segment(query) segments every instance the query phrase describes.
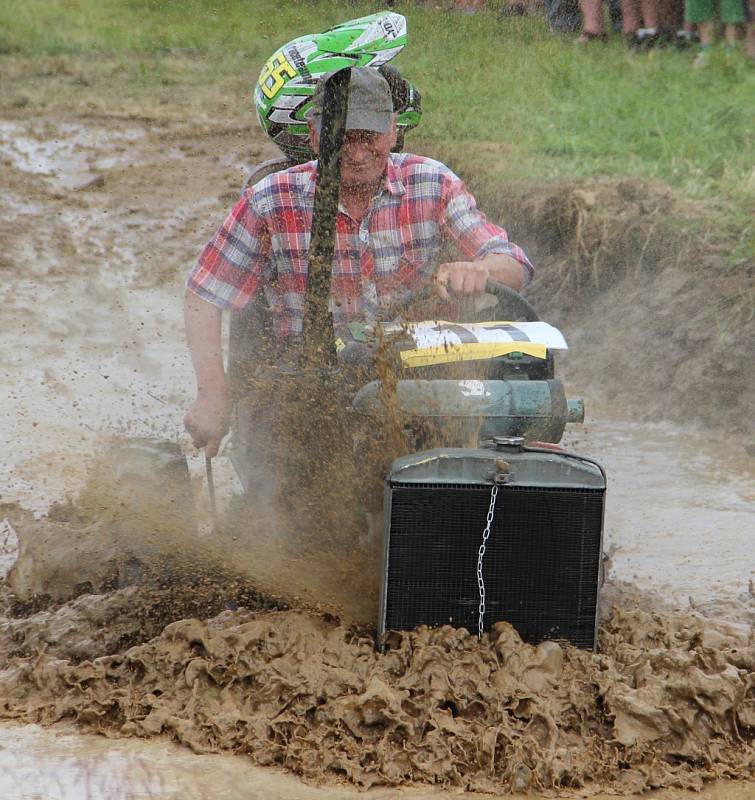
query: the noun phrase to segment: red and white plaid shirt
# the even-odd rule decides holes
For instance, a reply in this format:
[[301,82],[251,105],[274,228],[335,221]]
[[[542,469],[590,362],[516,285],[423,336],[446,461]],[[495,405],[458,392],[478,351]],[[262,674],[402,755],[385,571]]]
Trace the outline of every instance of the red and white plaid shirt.
[[[488,221],[459,177],[438,161],[405,153],[390,154],[384,182],[361,223],[353,219],[340,207],[336,221],[336,239],[331,285],[331,308],[336,327],[354,320],[370,320],[381,306],[389,304],[398,296],[427,282],[438,265],[439,250],[443,236],[455,242],[467,260],[479,259],[491,253],[506,253],[522,263],[531,280],[532,266],[523,251],[509,240],[504,230]],[[262,285],[274,314],[276,333],[280,336],[301,332],[317,164],[313,161],[269,175],[243,194],[200,257],[188,279],[187,287],[204,299],[224,309],[241,309]]]

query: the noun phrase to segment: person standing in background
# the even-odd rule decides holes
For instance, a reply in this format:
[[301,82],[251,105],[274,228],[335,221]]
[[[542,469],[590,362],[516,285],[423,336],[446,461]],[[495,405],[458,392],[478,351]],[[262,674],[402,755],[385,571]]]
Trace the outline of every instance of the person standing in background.
[[630,47],[637,49],[645,49],[674,43],[681,49],[696,39],[696,35],[692,31],[692,25],[688,24],[686,28],[682,28],[684,13],[684,0],[621,0],[622,12],[624,22],[623,31]]
[[[700,40],[700,51],[696,57],[694,65],[700,68],[708,63],[710,52],[715,40],[716,12],[716,0],[685,0],[685,22],[697,23]],[[726,48],[732,50],[736,47],[738,32],[738,26],[746,22],[745,7],[743,0],[720,0],[720,19],[724,26],[724,36]]]

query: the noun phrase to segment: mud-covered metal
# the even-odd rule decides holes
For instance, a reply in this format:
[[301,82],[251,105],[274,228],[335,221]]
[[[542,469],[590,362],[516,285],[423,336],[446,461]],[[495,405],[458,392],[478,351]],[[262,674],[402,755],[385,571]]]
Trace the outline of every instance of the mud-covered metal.
[[571,489],[591,489],[606,490],[606,479],[602,468],[594,461],[572,453],[563,453],[537,448],[523,448],[519,451],[506,450],[505,456],[493,447],[484,448],[438,448],[401,457],[394,461],[386,477],[386,483],[419,484],[491,484],[505,468],[508,486],[557,487]]
[[[377,635],[381,639],[388,631],[447,625],[488,632],[497,621],[511,622],[525,641],[537,643],[547,639],[562,639],[589,650],[596,646],[598,598],[602,566],[602,537],[606,481],[601,467],[593,461],[575,455],[517,445],[512,447],[468,448],[440,448],[395,459],[385,483],[383,553]],[[485,526],[484,619],[480,613],[480,531]],[[490,512],[491,487],[497,487],[498,502],[494,521]]]
[[[467,420],[470,435],[476,431],[478,441],[498,436],[522,435],[548,442],[560,442],[567,422],[580,421],[580,400],[567,401],[563,386],[559,380],[437,380],[398,380],[396,387],[397,408],[408,418],[431,421],[441,429],[453,420],[458,431],[460,421]],[[365,415],[380,416],[382,408],[379,381],[372,381],[356,394],[353,405],[357,412]]]

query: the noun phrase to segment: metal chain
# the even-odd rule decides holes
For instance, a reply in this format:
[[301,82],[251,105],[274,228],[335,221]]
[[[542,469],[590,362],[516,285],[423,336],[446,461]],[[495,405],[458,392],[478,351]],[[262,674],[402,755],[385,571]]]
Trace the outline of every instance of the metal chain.
[[496,500],[498,492],[499,486],[494,484],[491,491],[491,497],[481,544],[478,552],[477,571],[477,577],[480,601],[478,615],[478,637],[482,639],[483,631],[483,623],[485,611],[485,586],[483,574],[483,560],[486,550],[486,545],[491,532],[491,527],[494,517]]

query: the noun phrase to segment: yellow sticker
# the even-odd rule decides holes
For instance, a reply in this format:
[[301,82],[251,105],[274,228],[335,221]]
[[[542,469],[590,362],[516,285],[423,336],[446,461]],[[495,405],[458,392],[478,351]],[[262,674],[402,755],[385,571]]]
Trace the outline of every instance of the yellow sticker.
[[341,338],[337,338],[335,341],[335,347],[337,352],[341,352],[346,346],[344,342]]
[[285,84],[284,73],[290,78],[296,77],[298,73],[288,60],[283,51],[279,51],[268,60],[263,69],[258,82],[262,91],[268,99],[273,99]]
[[470,343],[455,345],[448,345],[402,351],[400,355],[404,366],[411,368],[463,361],[489,359],[515,352],[523,353],[539,359],[546,359],[547,349],[545,345],[517,341],[516,342],[482,343]]

